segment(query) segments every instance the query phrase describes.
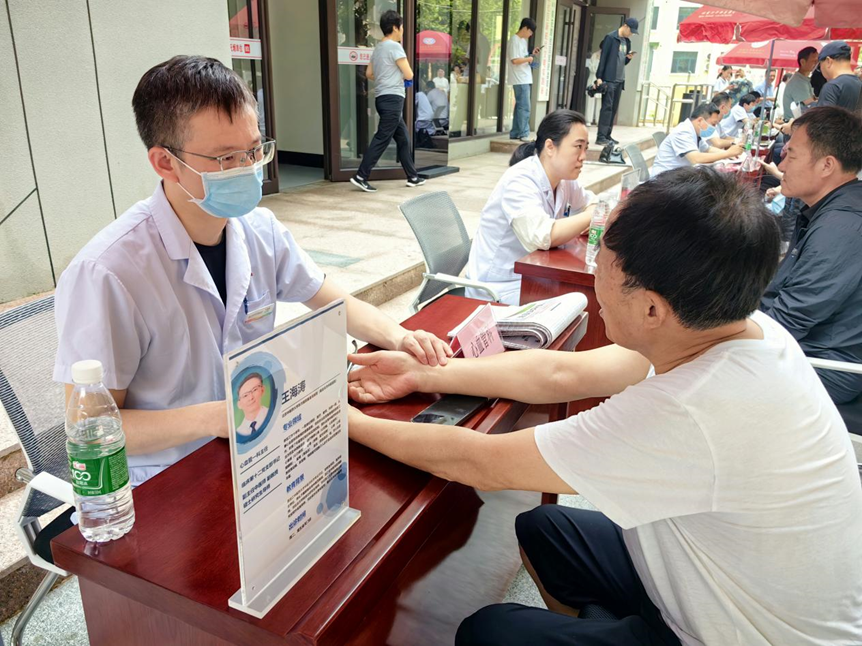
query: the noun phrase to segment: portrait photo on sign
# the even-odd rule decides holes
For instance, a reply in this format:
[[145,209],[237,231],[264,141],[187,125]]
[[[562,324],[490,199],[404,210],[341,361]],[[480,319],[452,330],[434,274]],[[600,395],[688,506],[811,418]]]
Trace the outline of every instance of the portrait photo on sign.
[[277,389],[271,372],[263,366],[250,366],[240,370],[232,377],[233,401],[233,411],[237,445],[247,445],[264,436],[273,423],[276,416],[275,412],[279,405]]

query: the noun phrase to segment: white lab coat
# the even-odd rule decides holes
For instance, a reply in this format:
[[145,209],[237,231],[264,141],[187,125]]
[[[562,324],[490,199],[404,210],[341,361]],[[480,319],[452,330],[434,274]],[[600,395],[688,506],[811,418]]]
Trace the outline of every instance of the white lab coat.
[[[53,379],[72,384],[71,365],[82,359],[98,359],[104,367],[104,383],[109,389],[127,390],[125,408],[162,411],[226,398],[222,355],[274,329],[275,301],[303,302],[312,298],[320,288],[325,276],[268,209],[258,207],[244,217],[229,220],[225,229],[227,302],[225,307],[203,259],[171,206],[160,183],[153,196],[136,204],[95,236],[76,256],[60,278],[55,297],[55,315],[60,340]],[[133,486],[141,483],[209,441],[207,438],[151,454],[129,456],[130,476]]]
[[[576,180],[561,180],[555,193],[538,156],[534,155],[507,169],[500,179],[482,211],[479,226],[472,244],[468,264],[467,277],[491,285],[505,303],[518,304],[520,295],[520,276],[514,273],[514,263],[522,257],[540,248],[547,249],[550,245],[550,231],[555,219],[580,212],[596,197],[593,193],[584,189]],[[468,297],[489,300],[487,293],[470,288],[465,292]]]

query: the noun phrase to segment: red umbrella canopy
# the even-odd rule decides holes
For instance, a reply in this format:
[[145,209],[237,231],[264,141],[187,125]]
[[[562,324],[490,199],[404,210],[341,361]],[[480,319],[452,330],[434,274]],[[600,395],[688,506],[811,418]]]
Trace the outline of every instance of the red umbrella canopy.
[[[816,13],[814,7],[810,7],[799,26],[792,26],[763,17],[726,8],[703,6],[680,23],[678,42],[711,42],[716,43],[755,42],[773,39],[792,40],[862,40],[862,16],[859,11],[851,12],[860,26],[856,27],[837,27],[829,28],[818,25],[815,19]],[[749,12],[766,4],[779,5],[783,2],[743,4]],[[724,0],[729,3],[735,0]]]
[[[742,43],[735,46],[717,59],[717,64],[722,65],[742,66],[747,65],[754,67],[766,67],[769,59],[772,40],[753,43]],[[819,51],[824,43],[820,41],[794,41],[776,41],[772,61],[772,68],[781,68],[794,69],[798,68],[797,53],[807,47],[813,47]]]
[[[764,41],[753,43],[742,43],[737,45],[716,60],[718,65],[729,65],[736,66],[749,65],[753,67],[767,67],[772,41]],[[771,67],[778,68],[796,69],[798,65],[797,60],[797,53],[807,47],[813,47],[819,51],[826,42],[820,41],[806,41],[788,40],[786,41],[775,41],[774,52]],[[859,55],[860,42],[849,43],[853,52],[853,61],[857,60]]]
[[426,30],[418,33],[416,37],[416,56],[418,60],[449,60],[451,51],[451,36],[447,34],[430,30]]

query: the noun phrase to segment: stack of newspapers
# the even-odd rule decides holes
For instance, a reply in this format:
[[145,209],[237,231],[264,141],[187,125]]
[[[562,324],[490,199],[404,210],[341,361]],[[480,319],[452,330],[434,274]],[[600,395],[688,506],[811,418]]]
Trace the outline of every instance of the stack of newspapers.
[[[570,293],[520,306],[491,306],[503,344],[507,349],[529,349],[546,348],[587,308],[587,297],[580,293]],[[484,306],[480,306],[457,327],[449,333],[450,338],[454,337],[467,322]]]

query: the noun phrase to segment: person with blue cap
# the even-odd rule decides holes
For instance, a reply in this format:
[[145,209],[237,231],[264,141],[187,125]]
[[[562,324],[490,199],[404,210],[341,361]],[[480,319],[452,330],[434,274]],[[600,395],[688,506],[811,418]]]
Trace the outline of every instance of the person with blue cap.
[[862,81],[854,73],[852,62],[852,54],[850,46],[845,41],[833,41],[824,46],[819,54],[820,68],[827,81],[819,95],[818,106],[827,106],[832,105],[844,108],[858,114],[862,114]]
[[639,22],[634,18],[628,18],[621,26],[604,37],[600,45],[601,51],[599,66],[596,75],[596,87],[605,85],[605,89],[602,95],[602,106],[600,114],[596,143],[603,146],[612,143],[620,143],[611,136],[615,118],[619,107],[621,93],[625,88],[625,67],[632,59],[636,52],[632,51],[630,36],[638,33]]

